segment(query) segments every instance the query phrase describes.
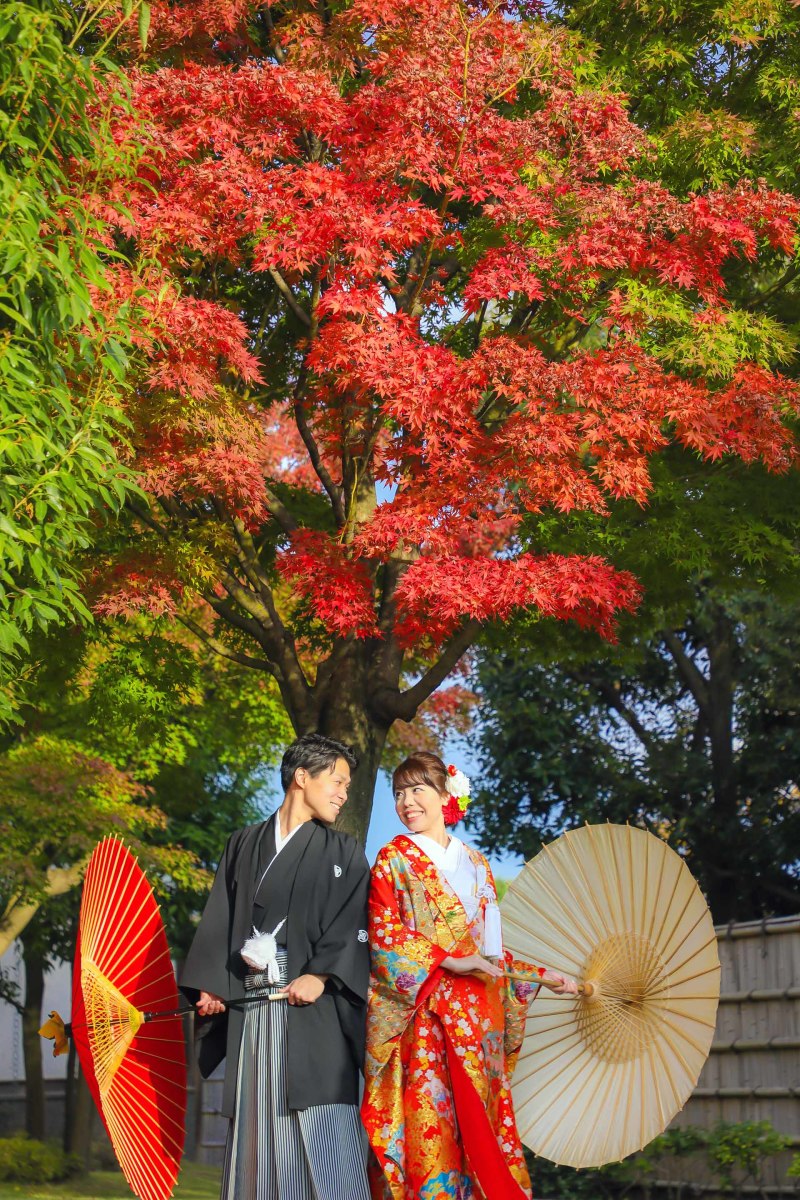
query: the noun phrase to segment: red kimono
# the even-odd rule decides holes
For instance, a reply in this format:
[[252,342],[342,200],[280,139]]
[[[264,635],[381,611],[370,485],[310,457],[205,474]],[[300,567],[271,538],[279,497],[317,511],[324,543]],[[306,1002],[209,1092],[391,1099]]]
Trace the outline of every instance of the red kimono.
[[[483,952],[485,898],[471,924],[457,895],[424,852],[409,838],[401,834],[381,850],[372,873],[369,908],[369,928],[372,968],[367,1031],[366,1086],[361,1113],[376,1159],[370,1179],[374,1200],[524,1200],[531,1196],[530,1183],[515,1122],[509,1082],[524,1034],[527,1002],[506,980],[477,975],[458,976],[440,967],[442,958]],[[494,890],[489,864],[477,851],[467,848],[473,862]],[[520,963],[518,970],[536,970]]]

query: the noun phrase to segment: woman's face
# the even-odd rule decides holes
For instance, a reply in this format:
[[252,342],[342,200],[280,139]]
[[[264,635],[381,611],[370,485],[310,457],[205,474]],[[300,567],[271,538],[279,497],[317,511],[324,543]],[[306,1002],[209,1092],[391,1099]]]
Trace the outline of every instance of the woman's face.
[[411,783],[395,792],[395,802],[398,815],[402,823],[411,833],[428,835],[441,834],[445,827],[443,812],[443,807],[448,798],[446,794],[439,793],[436,789],[425,783]]

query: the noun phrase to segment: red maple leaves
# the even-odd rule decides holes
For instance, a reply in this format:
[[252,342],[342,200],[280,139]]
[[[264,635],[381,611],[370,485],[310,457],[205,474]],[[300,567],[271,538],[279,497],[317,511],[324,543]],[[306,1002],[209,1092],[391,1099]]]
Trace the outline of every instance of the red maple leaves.
[[[638,173],[649,149],[617,94],[578,83],[566,38],[544,20],[507,19],[527,7],[434,0],[360,0],[332,14],[318,5],[260,9],[271,35],[256,46],[245,24],[247,5],[207,1],[202,5],[156,3],[153,27],[157,46],[183,46],[182,63],[130,71],[133,100],[146,132],[142,164],[126,198],[133,220],[118,222],[170,285],[152,316],[146,386],[154,396],[133,413],[143,483],[155,497],[196,506],[205,498],[214,520],[239,519],[252,530],[279,513],[277,572],[333,638],[395,638],[403,646],[443,643],[468,621],[503,620],[528,605],[611,633],[613,614],[636,603],[636,583],[599,560],[531,555],[517,540],[525,511],[606,508],[609,497],[647,498],[649,457],[673,438],[709,457],[732,453],[784,469],[795,453],[782,413],[797,402],[796,390],[761,363],[738,362],[714,385],[696,373],[670,371],[652,349],[652,329],[624,298],[631,279],[689,297],[698,321],[725,321],[724,265],[763,246],[789,252],[799,213],[794,200],[761,186],[717,190],[682,201]],[[268,278],[294,357],[276,392],[271,350],[251,353],[255,322],[245,298]],[[179,290],[198,258],[236,281],[227,304]],[[333,518],[323,529],[287,500],[274,503],[276,486],[329,497]],[[267,407],[241,390],[240,381],[267,384]],[[548,334],[574,323],[565,348]],[[394,563],[390,594],[381,567]]]

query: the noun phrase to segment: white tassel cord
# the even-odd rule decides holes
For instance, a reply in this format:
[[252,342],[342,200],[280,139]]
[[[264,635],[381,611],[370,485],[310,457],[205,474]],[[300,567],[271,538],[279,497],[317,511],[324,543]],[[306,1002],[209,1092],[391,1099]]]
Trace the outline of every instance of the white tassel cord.
[[280,981],[280,971],[277,961],[277,948],[276,935],[285,923],[285,917],[271,933],[261,932],[254,927],[252,934],[244,943],[240,952],[245,963],[254,970],[261,971],[266,971],[268,982],[274,985]]

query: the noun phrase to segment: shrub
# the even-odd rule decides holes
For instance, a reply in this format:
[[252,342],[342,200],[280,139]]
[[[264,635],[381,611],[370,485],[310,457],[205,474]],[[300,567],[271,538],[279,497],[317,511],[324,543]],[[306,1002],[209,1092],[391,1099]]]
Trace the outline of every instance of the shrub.
[[9,1138],[0,1138],[0,1181],[31,1183],[57,1182],[79,1173],[81,1167],[77,1157],[66,1153],[58,1146],[37,1141],[21,1135]]
[[[697,1166],[705,1159],[715,1178],[721,1193],[740,1197],[745,1183],[760,1184],[763,1166],[767,1159],[787,1148],[791,1139],[776,1131],[768,1121],[735,1123],[721,1122],[708,1131],[694,1126],[676,1127],[657,1137],[639,1152],[619,1162],[597,1169],[578,1170],[558,1166],[528,1154],[528,1161],[537,1194],[552,1197],[556,1200],[621,1200],[632,1195],[648,1198],[654,1193],[652,1180],[665,1177],[674,1180],[666,1190],[660,1189],[659,1194],[669,1200],[679,1200],[685,1193],[693,1193]],[[788,1172],[790,1177],[800,1177],[800,1155],[796,1155]]]
[[749,1181],[758,1184],[764,1160],[787,1148],[791,1139],[776,1131],[768,1121],[729,1123],[722,1122],[709,1131],[707,1149],[709,1163],[715,1171],[722,1186],[733,1191],[735,1196],[739,1196],[742,1186]]

